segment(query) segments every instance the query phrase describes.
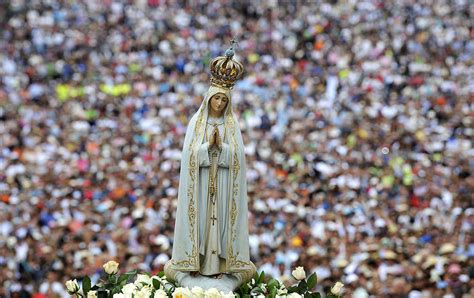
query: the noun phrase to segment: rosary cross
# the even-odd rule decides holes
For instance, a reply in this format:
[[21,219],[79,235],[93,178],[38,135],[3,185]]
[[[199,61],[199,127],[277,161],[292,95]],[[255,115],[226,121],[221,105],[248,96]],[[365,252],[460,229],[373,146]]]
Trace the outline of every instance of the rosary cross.
[[213,227],[215,225],[215,221],[218,219],[213,215],[211,218],[212,222]]

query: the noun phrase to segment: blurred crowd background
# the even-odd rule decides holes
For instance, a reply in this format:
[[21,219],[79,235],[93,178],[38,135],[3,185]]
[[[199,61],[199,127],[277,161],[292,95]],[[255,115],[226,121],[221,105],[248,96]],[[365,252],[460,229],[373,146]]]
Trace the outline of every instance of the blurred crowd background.
[[318,286],[327,288],[339,280],[345,284],[345,297],[473,297],[474,282],[473,187],[474,9],[472,0],[223,1],[172,1],[156,0],[116,1],[17,0],[0,2],[0,297],[68,297],[63,282],[89,274],[96,282],[106,261],[113,259],[119,262],[122,271],[137,269],[154,273],[160,271],[171,255],[181,149],[188,120],[197,109],[209,85],[208,59],[223,54],[233,36],[239,41],[236,58],[246,66],[246,74],[232,92],[233,109],[238,115],[246,147],[252,261],[268,275],[289,281],[294,266],[304,266],[307,272],[318,272]]

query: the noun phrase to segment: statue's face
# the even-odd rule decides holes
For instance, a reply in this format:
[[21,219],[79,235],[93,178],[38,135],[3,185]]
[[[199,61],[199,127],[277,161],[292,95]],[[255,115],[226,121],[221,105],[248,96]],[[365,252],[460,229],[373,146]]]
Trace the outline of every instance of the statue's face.
[[217,93],[211,97],[210,100],[210,108],[213,112],[215,114],[221,116],[227,105],[228,101],[228,100],[227,96],[222,93]]

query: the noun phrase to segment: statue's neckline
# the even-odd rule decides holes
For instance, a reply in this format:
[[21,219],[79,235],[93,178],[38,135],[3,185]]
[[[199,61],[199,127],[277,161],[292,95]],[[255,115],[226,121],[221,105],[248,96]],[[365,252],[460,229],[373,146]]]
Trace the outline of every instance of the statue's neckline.
[[211,117],[208,117],[207,123],[213,125],[220,125],[224,123],[224,117],[215,118]]

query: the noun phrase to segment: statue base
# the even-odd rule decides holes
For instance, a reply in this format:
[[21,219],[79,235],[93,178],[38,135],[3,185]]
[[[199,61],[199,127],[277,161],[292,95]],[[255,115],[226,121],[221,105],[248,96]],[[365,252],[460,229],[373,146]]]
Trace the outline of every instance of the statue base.
[[254,265],[251,271],[246,271],[235,273],[231,273],[223,274],[221,278],[216,278],[200,275],[193,276],[188,272],[177,271],[171,268],[171,260],[165,264],[164,270],[166,277],[172,280],[177,282],[180,287],[186,287],[190,289],[194,287],[199,287],[205,290],[207,290],[211,288],[215,288],[225,293],[231,292],[238,288],[242,284],[249,281],[254,275],[256,271],[256,269]]

